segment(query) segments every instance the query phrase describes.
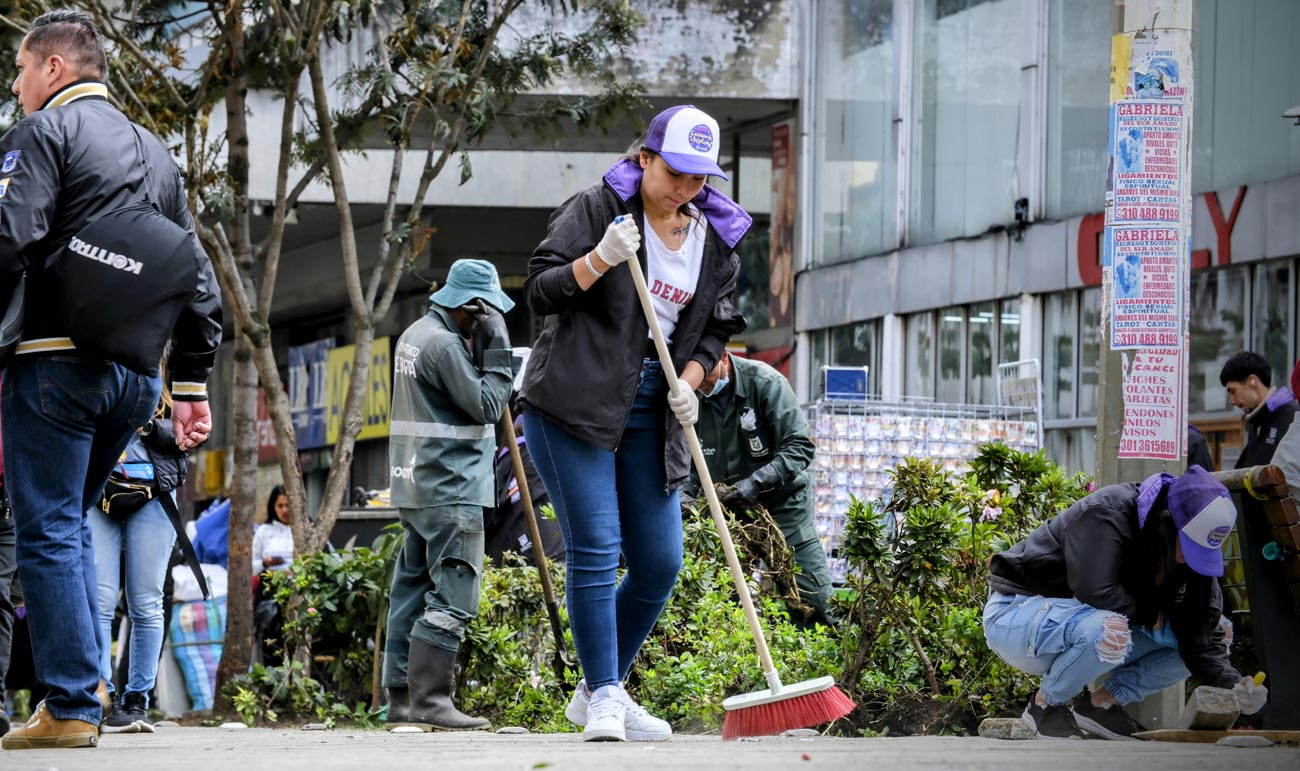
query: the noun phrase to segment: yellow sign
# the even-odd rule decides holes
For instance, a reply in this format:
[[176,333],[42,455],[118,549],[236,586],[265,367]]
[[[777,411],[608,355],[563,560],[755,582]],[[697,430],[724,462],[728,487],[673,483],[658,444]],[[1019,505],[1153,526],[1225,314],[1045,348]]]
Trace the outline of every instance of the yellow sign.
[[[391,404],[391,378],[390,337],[375,339],[372,345],[369,370],[361,416],[362,428],[356,439],[363,440],[389,436],[389,416]],[[328,397],[326,413],[326,436],[328,444],[336,443],[340,434],[344,413],[344,406],[352,374],[352,368],[355,355],[355,344],[330,349],[328,356]]]
[[1120,33],[1112,36],[1112,56],[1110,74],[1110,103],[1125,99],[1126,87],[1128,81],[1133,40],[1132,33]]

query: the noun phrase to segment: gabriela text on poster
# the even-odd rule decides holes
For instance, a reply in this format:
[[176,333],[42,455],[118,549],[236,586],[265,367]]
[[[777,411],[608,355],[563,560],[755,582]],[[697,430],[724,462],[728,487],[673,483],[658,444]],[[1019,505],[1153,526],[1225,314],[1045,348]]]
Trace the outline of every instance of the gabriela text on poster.
[[1176,224],[1171,227],[1116,227],[1108,230],[1107,252],[1112,272],[1111,310],[1112,316],[1111,349],[1155,348],[1164,349],[1180,349],[1182,341],[1179,329],[1180,287],[1179,277],[1180,231]]
[[1114,130],[1113,135],[1113,189],[1114,201],[1112,224],[1176,223],[1180,221],[1183,180],[1182,148],[1184,128],[1184,104],[1176,101],[1124,100],[1113,105]]
[[1173,460],[1181,457],[1183,449],[1182,437],[1185,429],[1181,416],[1180,351],[1141,351],[1124,354],[1124,381],[1123,385],[1124,419],[1118,454],[1119,458],[1148,458]]

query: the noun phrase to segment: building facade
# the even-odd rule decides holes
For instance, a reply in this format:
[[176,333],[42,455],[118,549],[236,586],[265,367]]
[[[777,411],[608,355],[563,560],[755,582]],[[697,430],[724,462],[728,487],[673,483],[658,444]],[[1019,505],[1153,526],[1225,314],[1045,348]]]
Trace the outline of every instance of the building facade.
[[[995,404],[997,365],[1032,358],[1042,362],[1048,456],[1075,470],[1093,471],[1101,313],[1100,243],[1107,158],[1108,83],[1113,0],[831,0],[815,3],[807,50],[815,51],[799,117],[809,172],[802,177],[795,302],[796,359],[792,374],[801,398],[817,398],[822,365],[870,365],[870,389],[884,399]],[[1217,379],[1223,362],[1236,351],[1254,349],[1267,357],[1282,384],[1297,355],[1295,276],[1300,243],[1300,130],[1280,115],[1300,101],[1300,3],[1286,0],[1196,0],[1194,37],[1195,103],[1192,164],[1194,205],[1191,305],[1190,419],[1216,436],[1221,466],[1233,464],[1236,418]]]

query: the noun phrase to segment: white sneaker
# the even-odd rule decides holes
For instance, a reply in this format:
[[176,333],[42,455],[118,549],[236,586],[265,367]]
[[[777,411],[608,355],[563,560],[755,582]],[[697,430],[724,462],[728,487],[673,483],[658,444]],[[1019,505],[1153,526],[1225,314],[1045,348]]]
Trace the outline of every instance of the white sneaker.
[[[626,739],[630,741],[666,741],[672,734],[671,727],[667,722],[651,715],[628,695],[625,689],[619,687],[619,694],[625,706],[625,726]],[[564,714],[570,721],[579,726],[586,726],[590,698],[584,679],[577,686]]]
[[583,737],[583,741],[623,741],[627,738],[624,725],[626,712],[625,704],[619,696],[621,688],[611,685],[598,688],[589,698]]

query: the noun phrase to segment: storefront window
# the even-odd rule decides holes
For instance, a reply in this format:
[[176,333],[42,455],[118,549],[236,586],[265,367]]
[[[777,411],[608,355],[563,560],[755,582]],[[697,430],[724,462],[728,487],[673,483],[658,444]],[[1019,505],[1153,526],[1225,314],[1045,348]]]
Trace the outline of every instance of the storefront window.
[[1000,322],[1001,356],[999,364],[1005,364],[1021,360],[1020,349],[1020,326],[1019,303],[1013,300],[1000,302]]
[[968,347],[967,358],[969,371],[967,400],[971,403],[982,404],[996,403],[995,383],[993,375],[994,359],[996,348],[997,326],[994,303],[983,303],[970,306],[968,317]]
[[1190,362],[1189,412],[1194,413],[1228,409],[1226,393],[1218,379],[1222,366],[1231,355],[1246,349],[1247,343],[1246,325],[1249,283],[1248,268],[1234,268],[1220,271],[1195,271],[1191,275]]
[[937,401],[944,403],[962,403],[965,399],[965,371],[963,359],[964,349],[964,308],[954,307],[939,311],[939,328],[938,349],[939,371],[937,394]]
[[906,335],[905,368],[906,374],[905,395],[911,397],[926,397],[933,398],[935,391],[934,378],[935,318],[933,313],[920,313],[908,317],[906,321]]
[[1255,269],[1255,288],[1252,306],[1252,338],[1251,349],[1263,355],[1272,367],[1274,385],[1284,385],[1295,362],[1289,351],[1289,341],[1292,309],[1291,266],[1288,262],[1262,264]]
[[1047,187],[1046,212],[1048,219],[1060,219],[1101,210],[1106,182],[1108,91],[1113,0],[1051,0],[1050,7],[1047,162]]
[[865,366],[869,368],[868,377],[868,393],[878,394],[880,374],[878,369],[879,333],[879,321],[871,321],[836,327],[830,330],[831,352],[831,366]]
[[1012,222],[1016,192],[1020,86],[1025,14],[1021,0],[919,0],[913,71],[915,75],[914,92],[919,115],[913,126],[914,165],[912,169],[911,241],[918,244],[983,233],[992,224]]
[[818,125],[820,150],[817,171],[817,210],[820,217],[822,240],[818,256],[822,262],[835,263],[886,251],[896,246],[895,208],[897,155],[893,134],[895,78],[894,0],[830,0],[819,5],[820,32]]
[[1075,418],[1075,345],[1078,338],[1077,309],[1077,294],[1073,292],[1048,295],[1045,300],[1043,340],[1044,352],[1044,363],[1043,372],[1045,396],[1045,419]]
[[1290,0],[1259,0],[1245,4],[1237,0],[1198,0],[1194,5],[1194,41],[1193,50],[1195,107],[1193,133],[1192,181],[1194,193],[1230,188],[1300,174],[1300,144],[1295,126],[1278,115],[1300,101],[1300,71],[1296,58],[1296,41],[1300,39],[1300,4]]
[[811,371],[813,386],[810,391],[814,398],[819,398],[823,394],[824,386],[823,368],[828,365],[827,351],[829,334],[828,330],[816,330],[811,335]]
[[756,218],[746,238],[742,240],[737,250],[741,263],[735,294],[735,303],[747,320],[747,333],[770,328],[769,301],[772,295],[770,284],[770,230],[766,221]]
[[1078,417],[1095,417],[1098,413],[1100,362],[1102,343],[1101,316],[1101,288],[1092,288],[1082,292],[1082,299],[1079,336],[1080,344],[1079,377],[1079,398]]

